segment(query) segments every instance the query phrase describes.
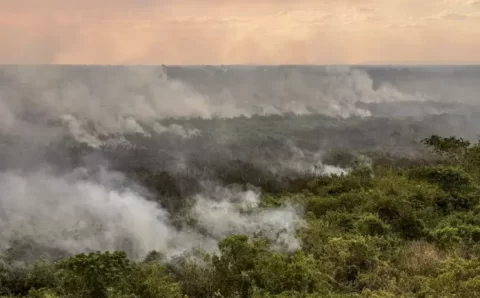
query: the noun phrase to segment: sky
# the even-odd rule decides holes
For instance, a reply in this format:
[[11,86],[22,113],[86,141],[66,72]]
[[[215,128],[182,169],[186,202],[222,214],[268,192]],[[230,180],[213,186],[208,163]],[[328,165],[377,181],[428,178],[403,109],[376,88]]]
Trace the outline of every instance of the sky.
[[0,0],[0,64],[386,64],[480,64],[480,0],[254,0],[4,0]]

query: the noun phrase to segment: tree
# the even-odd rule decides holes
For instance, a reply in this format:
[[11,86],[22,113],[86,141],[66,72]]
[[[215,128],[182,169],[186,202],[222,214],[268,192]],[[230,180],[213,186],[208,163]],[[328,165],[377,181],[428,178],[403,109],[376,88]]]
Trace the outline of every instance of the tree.
[[128,284],[127,279],[130,275],[133,269],[132,263],[124,252],[106,252],[98,252],[86,254],[81,254],[62,260],[58,265],[61,284],[62,294],[68,296],[71,292],[83,297],[108,298],[111,291],[124,292]]

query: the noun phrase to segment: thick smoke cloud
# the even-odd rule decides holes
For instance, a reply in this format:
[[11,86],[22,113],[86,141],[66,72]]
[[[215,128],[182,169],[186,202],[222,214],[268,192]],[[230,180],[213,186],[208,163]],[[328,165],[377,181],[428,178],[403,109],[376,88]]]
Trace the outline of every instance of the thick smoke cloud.
[[163,125],[159,121],[166,118],[193,117],[209,118],[216,117],[228,118],[241,116],[264,115],[281,115],[286,113],[305,114],[319,114],[335,117],[346,118],[354,116],[364,117],[372,115],[369,109],[358,107],[358,103],[373,103],[426,100],[426,95],[402,93],[392,85],[384,84],[375,89],[372,80],[365,71],[343,67],[328,67],[318,74],[293,70],[280,76],[270,74],[268,70],[262,71],[251,77],[245,76],[234,82],[236,75],[224,74],[229,81],[224,81],[216,74],[202,73],[199,78],[213,76],[221,81],[206,85],[186,83],[179,79],[170,77],[163,67],[105,67],[83,68],[53,67],[3,67],[0,76],[3,83],[0,87],[0,128],[2,133],[29,138],[40,136],[40,140],[49,141],[61,133],[60,128],[48,124],[56,118],[76,140],[97,147],[103,144],[106,138],[119,138],[127,134],[141,134],[146,136],[168,133],[189,139],[202,133],[194,127],[182,127],[178,125]]
[[[198,115],[203,116],[209,113],[201,96],[179,83],[168,81],[163,73],[151,68],[131,68],[127,72],[115,75],[113,69],[113,75],[105,79],[100,78],[101,74],[84,77],[74,75],[64,78],[68,74],[59,69],[20,69],[5,72],[7,84],[6,88],[2,88],[1,100],[2,126],[3,132],[7,134],[24,134],[33,127],[19,128],[19,126],[27,126],[33,119],[38,126],[38,120],[45,122],[57,119],[63,123],[74,138],[96,147],[101,144],[100,137],[105,136],[119,137],[128,134],[172,133],[187,137],[198,134],[198,130],[174,126],[165,127],[156,122],[160,118]],[[53,130],[51,126],[37,128],[43,132]]]
[[[6,249],[15,240],[28,240],[38,245],[71,253],[101,250],[126,250],[134,258],[144,257],[150,251],[157,250],[169,257],[177,256],[194,248],[199,248],[214,253],[218,241],[231,234],[240,233],[251,235],[260,233],[272,241],[274,248],[291,251],[299,248],[300,244],[294,235],[295,230],[303,224],[300,211],[292,206],[269,210],[257,210],[260,194],[252,190],[246,191],[217,187],[210,193],[199,194],[193,198],[194,205],[189,213],[197,223],[196,227],[175,228],[171,222],[169,213],[144,197],[141,190],[131,187],[121,174],[103,170],[96,174],[89,173],[84,169],[78,169],[66,175],[58,176],[46,170],[28,173],[12,172],[4,172],[0,174],[0,187],[2,191],[0,203],[0,227],[2,231],[0,238],[0,249]],[[207,232],[201,233],[199,227]]]

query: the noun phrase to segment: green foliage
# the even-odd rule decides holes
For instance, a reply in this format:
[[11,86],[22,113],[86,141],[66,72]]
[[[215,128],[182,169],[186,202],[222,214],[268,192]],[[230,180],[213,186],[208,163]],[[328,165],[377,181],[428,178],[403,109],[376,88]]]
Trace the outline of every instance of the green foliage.
[[[348,174],[337,176],[288,178],[276,176],[240,162],[234,163],[232,168],[219,168],[224,180],[233,183],[255,184],[267,190],[262,199],[261,208],[280,206],[286,202],[293,202],[304,207],[307,226],[296,233],[302,244],[302,249],[295,252],[273,251],[268,240],[244,235],[232,235],[220,241],[217,253],[192,251],[174,259],[168,259],[159,252],[151,252],[140,263],[129,260],[124,252],[99,252],[72,256],[56,262],[44,260],[23,263],[18,261],[31,258],[28,247],[25,243],[6,251],[0,259],[0,296],[45,298],[70,297],[179,297],[197,298],[210,297],[256,298],[379,297],[480,297],[480,146],[461,139],[433,136],[423,142],[442,158],[434,163],[421,160],[396,160],[391,156],[372,155],[371,165],[356,154],[343,151],[333,151],[324,158],[332,164],[347,165],[353,170]],[[164,173],[151,176],[146,172],[137,177],[149,188],[163,191],[166,196],[183,196],[178,181]],[[170,210],[179,210],[184,207],[175,205]]]
[[466,188],[471,187],[471,179],[467,173],[463,169],[459,168],[449,167],[441,167],[427,167],[414,169],[409,172],[409,177],[416,180],[423,180],[433,184],[435,184],[445,191],[451,193],[457,193]]
[[166,272],[166,268],[159,263],[155,262],[144,263],[136,264],[133,269],[127,280],[130,285],[131,292],[135,293],[137,297],[154,298],[154,297],[177,298],[181,298],[182,294],[181,289],[179,284],[174,282],[172,276]]
[[389,225],[385,223],[379,218],[376,215],[372,214],[367,214],[362,217],[357,223],[357,227],[360,233],[371,236],[379,236],[388,234],[390,230],[391,229]]
[[350,237],[342,237],[332,238],[325,246],[326,258],[325,256],[321,258],[322,262],[329,271],[333,272],[333,276],[342,288],[359,288],[359,276],[363,273],[370,271],[375,267],[379,260],[379,250],[372,242],[372,238],[357,236]]
[[125,287],[127,282],[127,278],[132,270],[132,265],[124,252],[106,252],[104,253],[98,252],[87,254],[80,254],[61,261],[58,265],[59,269],[59,276],[61,288],[67,291],[63,294],[74,293],[82,297],[109,297],[109,292],[113,289]]
[[425,144],[429,147],[432,148],[435,153],[445,156],[452,159],[458,160],[466,155],[471,144],[470,142],[461,138],[451,137],[441,137],[437,135],[434,135],[424,140],[421,142]]
[[461,138],[451,137],[442,137],[434,135],[422,141],[438,155],[446,159],[448,163],[461,166],[465,168],[478,174],[478,167],[480,164],[480,142],[473,144],[467,140]]
[[283,254],[273,253],[258,260],[256,274],[257,281],[256,284],[270,293],[277,294],[294,291],[298,293],[329,293],[332,288],[328,275],[322,273],[315,259],[311,256],[307,256],[303,252],[299,252],[291,256]]
[[45,288],[43,288],[38,290],[34,289],[30,290],[28,294],[28,297],[31,298],[58,298],[61,296],[58,296],[56,292],[54,290]]
[[3,260],[0,270],[0,295],[26,296],[30,290],[34,289],[51,288],[55,286],[55,277],[56,269],[53,263],[45,260],[40,260],[27,265],[23,264],[9,263],[8,260]]
[[254,280],[253,275],[257,260],[264,254],[268,253],[268,247],[265,241],[258,240],[252,241],[245,235],[236,235],[224,239],[219,245],[221,255],[213,257],[212,263],[214,267],[216,280],[220,283],[219,287],[220,293],[226,297],[238,296],[241,297],[249,297],[253,288]]

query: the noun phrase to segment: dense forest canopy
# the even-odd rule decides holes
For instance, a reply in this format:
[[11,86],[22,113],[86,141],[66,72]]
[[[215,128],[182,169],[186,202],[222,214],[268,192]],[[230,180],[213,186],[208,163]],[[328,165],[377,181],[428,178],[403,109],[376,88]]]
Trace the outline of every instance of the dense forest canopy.
[[258,68],[240,67],[36,67],[0,66],[0,297],[391,297],[475,297],[480,295],[480,214],[480,144],[477,139],[479,70],[475,68],[386,68],[368,67],[346,68],[291,66]]
[[[303,177],[285,187],[281,193],[264,191],[259,208],[274,208],[286,203],[303,205],[307,225],[298,226],[296,232],[302,247],[289,252],[275,247],[272,241],[260,235],[232,235],[221,240],[215,253],[196,250],[168,259],[160,252],[153,251],[137,261],[132,260],[122,251],[93,252],[68,256],[26,261],[35,248],[27,241],[20,241],[2,254],[0,290],[5,297],[249,297],[429,297],[433,296],[454,297],[475,297],[479,291],[479,253],[480,229],[478,220],[480,208],[480,145],[459,138],[432,136],[423,141],[431,150],[431,159],[425,160],[389,158],[372,155],[370,164],[358,163],[358,157],[345,151],[330,152],[330,161],[349,165],[352,170],[347,174]],[[150,172],[142,177],[153,187],[162,181],[161,174]],[[235,183],[242,184],[247,183],[239,179]]]

